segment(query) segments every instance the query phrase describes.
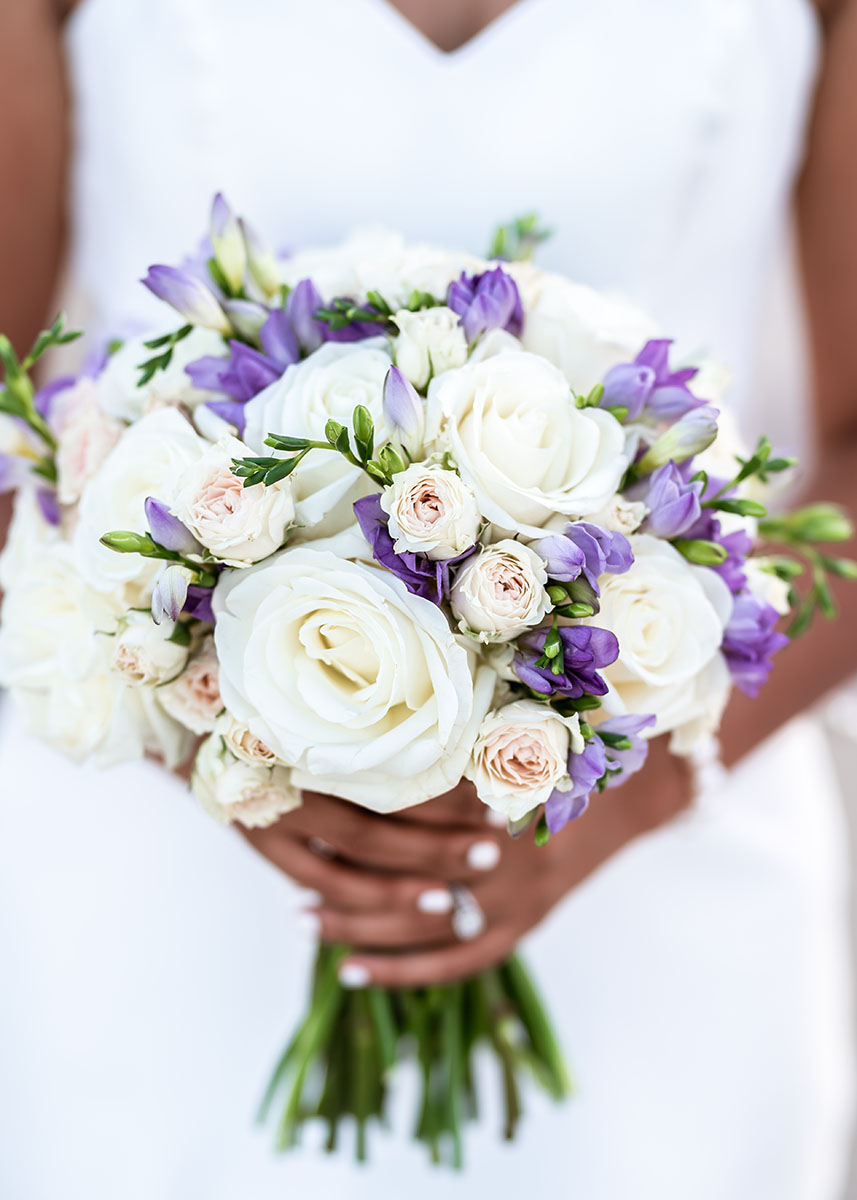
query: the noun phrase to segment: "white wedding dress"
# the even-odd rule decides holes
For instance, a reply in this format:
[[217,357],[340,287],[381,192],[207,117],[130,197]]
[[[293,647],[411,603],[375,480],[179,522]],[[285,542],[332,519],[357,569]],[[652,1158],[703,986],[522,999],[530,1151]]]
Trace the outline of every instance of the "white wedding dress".
[[[279,1159],[251,1118],[273,1060],[303,1006],[312,947],[295,930],[295,889],[242,842],[203,815],[181,785],[148,763],[101,774],[72,768],[24,735],[8,703],[0,714],[0,1195],[6,1200],[272,1200],[284,1197],[445,1197],[553,1195],[591,1200],[840,1200],[852,1108],[845,833],[825,742],[812,720],[797,721],[754,755],[704,807],[626,848],[564,902],[525,945],[562,1032],[578,1087],[574,1100],[558,1108],[533,1095],[518,1145],[501,1145],[495,1102],[468,1140],[469,1170],[459,1177],[429,1169],[406,1137],[414,1091],[406,1072],[394,1108],[395,1138],[378,1132],[369,1168],[307,1149]],[[773,375],[760,378],[756,363],[767,271],[782,239],[818,54],[816,19],[807,0],[521,0],[457,53],[441,54],[383,0],[85,0],[68,30],[76,136],[72,270],[92,326],[105,329],[152,311],[137,280],[151,262],[173,262],[196,243],[216,188],[281,247],[338,239],[351,225],[388,224],[411,236],[482,249],[495,222],[536,207],[555,232],[539,259],[595,286],[619,288],[650,310],[686,351],[707,350],[730,365],[745,422],[795,438],[793,418],[762,408]],[[772,369],[784,378],[782,343]]]

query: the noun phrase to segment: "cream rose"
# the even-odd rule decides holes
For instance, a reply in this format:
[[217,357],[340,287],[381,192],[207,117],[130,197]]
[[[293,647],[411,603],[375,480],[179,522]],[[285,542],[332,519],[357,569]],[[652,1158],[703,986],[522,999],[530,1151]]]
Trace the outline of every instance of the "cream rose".
[[184,470],[201,457],[206,445],[180,413],[173,409],[163,409],[146,416],[126,431],[85,490],[79,506],[79,517],[73,539],[76,561],[81,572],[97,591],[110,591],[122,585],[131,585],[135,604],[145,599],[160,568],[160,563],[132,554],[115,553],[100,544],[101,535],[115,530],[146,531],[145,503],[148,496],[168,500]]
[[219,686],[219,665],[212,638],[208,636],[188,662],[180,677],[159,687],[159,698],[164,709],[181,724],[197,735],[211,732],[224,708]]
[[167,625],[156,625],[149,613],[133,611],[123,617],[113,640],[111,660],[113,669],[121,674],[127,683],[134,686],[153,685],[168,681],[181,674],[188,657],[187,648],[170,640],[171,630]]
[[292,784],[289,771],[281,766],[270,766],[263,763],[250,764],[237,758],[225,744],[220,732],[216,730],[204,741],[197,754],[191,779],[191,788],[206,812],[222,823],[236,821],[249,828],[269,827],[282,816],[300,806],[301,794]]
[[364,563],[347,561],[322,542],[285,551],[246,571],[222,576],[214,592],[215,640],[220,660],[222,694],[228,711],[286,763],[294,766],[294,785],[339,795],[381,812],[397,811],[442,793],[459,781],[493,689],[493,674],[486,667],[475,671],[472,655],[455,639],[442,612],[427,600],[411,595],[394,575]]
[[483,642],[508,641],[539,624],[552,607],[546,588],[547,574],[544,560],[530,548],[510,539],[506,539],[480,550],[474,557],[467,560],[457,573],[450,595],[451,607],[462,631],[473,633]]
[[691,565],[667,542],[648,535],[634,535],[630,539],[635,561],[624,575],[606,575],[601,578],[600,612],[587,622],[612,631],[619,641],[619,657],[601,672],[610,689],[602,704],[607,714],[655,714],[657,721],[651,732],[657,734],[676,730],[675,745],[684,742],[679,732],[683,726],[711,733],[721,716],[729,690],[729,674],[720,651],[724,629],[732,611],[732,597],[724,581],[710,568]]
[[744,568],[747,586],[752,593],[772,606],[780,616],[787,615],[791,610],[789,599],[790,585],[766,568],[772,560],[764,556],[748,558]]
[[271,749],[246,726],[230,717],[223,723],[222,734],[228,748],[238,759],[251,765],[257,765],[261,764],[272,766],[278,763],[277,757]]
[[148,349],[144,344],[152,335],[136,336],[127,339],[109,359],[97,383],[99,402],[104,412],[123,421],[135,422],[148,413],[166,407],[182,406],[191,409],[214,397],[212,393],[195,388],[186,372],[187,365],[203,357],[227,357],[227,348],[222,336],[210,330],[195,328],[190,334],[174,346],[170,363],[166,370],[157,371],[143,388],[138,386],[140,375],[139,366],[161,351]]
[[544,359],[526,352],[507,352],[450,372],[433,381],[429,389],[427,421],[441,448],[450,450],[463,479],[474,488],[481,513],[502,530],[537,537],[554,514],[584,516],[600,509],[615,492],[629,461],[624,430],[610,413],[596,408],[577,409],[563,373]]
[[396,364],[417,389],[423,389],[432,377],[461,366],[467,361],[468,351],[467,342],[458,315],[445,306],[414,312],[403,309],[396,313],[393,320],[399,331],[394,343],[394,356]]
[[595,525],[613,532],[619,532],[627,537],[639,529],[649,512],[648,508],[643,502],[626,500],[622,495],[616,493],[603,508],[589,517],[589,521]]
[[510,263],[505,266],[518,285],[526,315],[521,339],[525,349],[544,357],[558,367],[576,392],[586,394],[600,381],[612,366],[632,360],[650,338],[657,336],[657,329],[646,314],[620,298],[606,295],[526,263]]
[[455,557],[474,545],[481,520],[473,491],[455,472],[436,465],[414,464],[395,476],[392,485],[381,494],[381,507],[389,516],[388,529],[395,542],[396,553],[406,551],[423,554],[432,560],[443,560]]
[[291,483],[288,478],[270,486],[258,484],[245,489],[242,480],[231,472],[233,459],[246,457],[251,452],[245,444],[232,436],[224,436],[184,471],[177,483],[171,511],[216,558],[231,566],[242,567],[267,557],[282,546],[288,529],[295,517]]
[[529,700],[513,702],[489,714],[482,723],[466,775],[474,783],[480,800],[511,821],[517,821],[548,799],[555,788],[569,786],[568,765],[569,754],[582,752],[584,745],[577,715],[565,718],[544,704]]
[[[246,404],[245,440],[255,453],[269,454],[263,440],[272,432],[325,441],[325,425],[330,418],[351,429],[354,408],[361,404],[369,410],[375,424],[377,445],[388,436],[383,409],[383,383],[392,362],[387,339],[372,339],[358,343],[326,343],[302,362],[289,368],[283,377]],[[336,509],[332,525],[323,532],[335,532],[353,519],[351,504],[368,491],[368,479],[359,467],[354,467],[334,451],[313,450],[292,475],[298,523],[312,528]]]

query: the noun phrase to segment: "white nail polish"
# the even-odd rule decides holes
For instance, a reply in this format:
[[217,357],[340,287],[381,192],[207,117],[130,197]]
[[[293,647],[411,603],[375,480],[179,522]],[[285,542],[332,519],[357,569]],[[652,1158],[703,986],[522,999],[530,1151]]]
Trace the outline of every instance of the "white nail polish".
[[345,962],[340,966],[338,974],[339,981],[343,987],[350,989],[359,989],[367,986],[370,981],[370,972],[365,965],[353,962]]
[[468,848],[466,859],[468,866],[475,870],[489,870],[497,866],[500,856],[500,849],[497,843],[493,841],[481,841],[473,844]]
[[496,828],[506,829],[508,824],[508,818],[502,813],[490,808],[486,807],[485,818],[486,823]]
[[447,914],[453,909],[453,896],[447,888],[435,888],[427,890],[420,894],[417,900],[417,906],[420,911],[427,914]]
[[319,916],[315,912],[307,911],[301,911],[296,914],[295,919],[296,927],[301,934],[314,940],[318,938],[321,928],[321,922]]

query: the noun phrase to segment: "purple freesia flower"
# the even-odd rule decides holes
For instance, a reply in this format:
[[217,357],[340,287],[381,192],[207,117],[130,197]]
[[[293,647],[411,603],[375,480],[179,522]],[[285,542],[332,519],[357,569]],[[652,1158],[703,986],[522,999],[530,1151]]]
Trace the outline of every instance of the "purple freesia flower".
[[532,547],[546,562],[549,577],[560,582],[572,582],[582,575],[596,596],[600,594],[598,584],[599,577],[605,573],[621,574],[627,571],[634,561],[630,543],[623,534],[607,530],[587,522],[577,522],[568,525],[562,535],[550,535],[535,542]]
[[234,340],[229,342],[230,352],[229,357],[205,356],[187,365],[185,370],[196,388],[200,390],[223,393],[241,404],[252,398],[280,377],[283,371],[264,354],[240,342]]
[[632,363],[619,364],[611,369],[603,379],[604,393],[600,403],[605,408],[620,406],[627,407],[629,419],[636,419],[645,407],[648,414],[660,420],[674,420],[705,403],[693,395],[687,385],[698,373],[694,367],[671,372],[669,368],[669,349],[672,343],[670,339],[649,340]]
[[225,313],[213,291],[189,270],[162,265],[151,266],[142,282],[155,295],[175,309],[191,324],[223,333],[229,333],[231,328]]
[[391,366],[386,375],[383,388],[383,410],[388,426],[394,434],[399,436],[407,447],[416,447],[422,439],[425,421],[424,403],[404,374],[397,366]]
[[61,519],[60,507],[57,493],[54,488],[42,487],[37,489],[36,497],[41,513],[46,522],[54,527],[59,526]]
[[199,553],[202,547],[182,522],[170,512],[167,504],[149,496],[145,502],[145,512],[152,539],[165,549],[184,554]]
[[215,620],[212,606],[213,588],[203,587],[192,583],[187,590],[187,598],[184,605],[184,611],[198,620],[214,624]]
[[[753,548],[753,542],[749,534],[743,529],[737,529],[727,534],[723,533],[721,522],[713,509],[702,509],[699,517],[685,532],[685,536],[692,539],[700,539],[715,542],[727,551],[727,557],[724,562],[711,567],[724,581],[734,596],[747,586],[745,569],[746,561]],[[725,481],[711,476],[702,499],[715,495],[722,487]]]
[[642,531],[668,540],[684,533],[700,518],[703,481],[688,482],[682,471],[672,460],[656,470],[642,487],[633,490],[632,499],[641,500],[649,508],[649,513],[642,527]]
[[581,816],[588,806],[590,794],[607,770],[607,764],[604,743],[596,737],[585,743],[582,753],[569,755],[568,768],[572,786],[568,791],[554,790],[545,804],[545,815],[548,828],[552,834],[559,832],[568,822]]
[[611,734],[628,739],[632,744],[630,748],[622,750],[606,744],[608,776],[606,782],[608,787],[619,786],[643,767],[647,757],[649,748],[649,740],[641,736],[642,730],[655,724],[656,718],[655,714],[639,715],[629,714],[608,719],[597,727],[596,736],[600,737],[602,733]]
[[472,554],[472,548],[452,559],[437,561],[429,560],[426,556],[408,552],[396,553],[393,539],[388,530],[387,517],[381,506],[380,495],[376,494],[358,500],[353,506],[358,523],[369,544],[374,558],[402,581],[410,592],[438,604],[450,593],[450,567]]
[[310,279],[303,279],[291,291],[288,296],[285,310],[298,342],[307,355],[319,347],[325,339],[327,330],[325,324],[315,318],[315,313],[322,304],[322,297]]
[[495,329],[504,329],[518,337],[523,330],[523,309],[518,289],[514,279],[500,266],[470,277],[465,272],[448,286],[447,306],[459,316],[468,342],[472,343],[478,336]]
[[260,330],[260,338],[264,352],[269,361],[281,368],[280,375],[287,366],[298,362],[300,358],[300,350],[296,333],[288,314],[284,309],[273,309]]
[[607,685],[598,671],[614,662],[618,656],[619,650],[617,639],[612,632],[597,626],[559,626],[557,631],[562,644],[563,668],[560,674],[554,674],[549,667],[536,666],[537,660],[542,656],[546,639],[551,630],[550,626],[544,626],[523,635],[518,641],[519,654],[514,658],[513,667],[520,680],[528,687],[542,695],[561,695],[577,698],[585,694],[604,695],[607,691]]
[[152,617],[155,624],[160,625],[165,619],[173,623],[177,621],[186,603],[188,592],[188,569],[173,563],[164,569],[154,585],[151,602]]
[[748,696],[755,697],[772,667],[772,655],[788,643],[788,637],[775,629],[779,614],[770,604],[748,592],[742,592],[736,596],[731,617],[725,630],[722,650],[736,686]]

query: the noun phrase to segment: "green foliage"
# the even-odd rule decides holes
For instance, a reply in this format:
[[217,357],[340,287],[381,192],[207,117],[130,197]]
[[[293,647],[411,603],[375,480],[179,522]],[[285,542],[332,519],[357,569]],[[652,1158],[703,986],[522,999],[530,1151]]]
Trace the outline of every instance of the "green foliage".
[[139,365],[140,377],[137,383],[138,387],[145,387],[158,372],[166,370],[172,361],[175,346],[190,335],[194,328],[190,323],[173,332],[145,342],[145,348],[152,350],[157,350],[161,352]]
[[537,247],[552,235],[551,231],[541,227],[537,213],[529,213],[514,219],[508,223],[496,228],[489,245],[488,258],[509,261],[525,261],[531,259]]

